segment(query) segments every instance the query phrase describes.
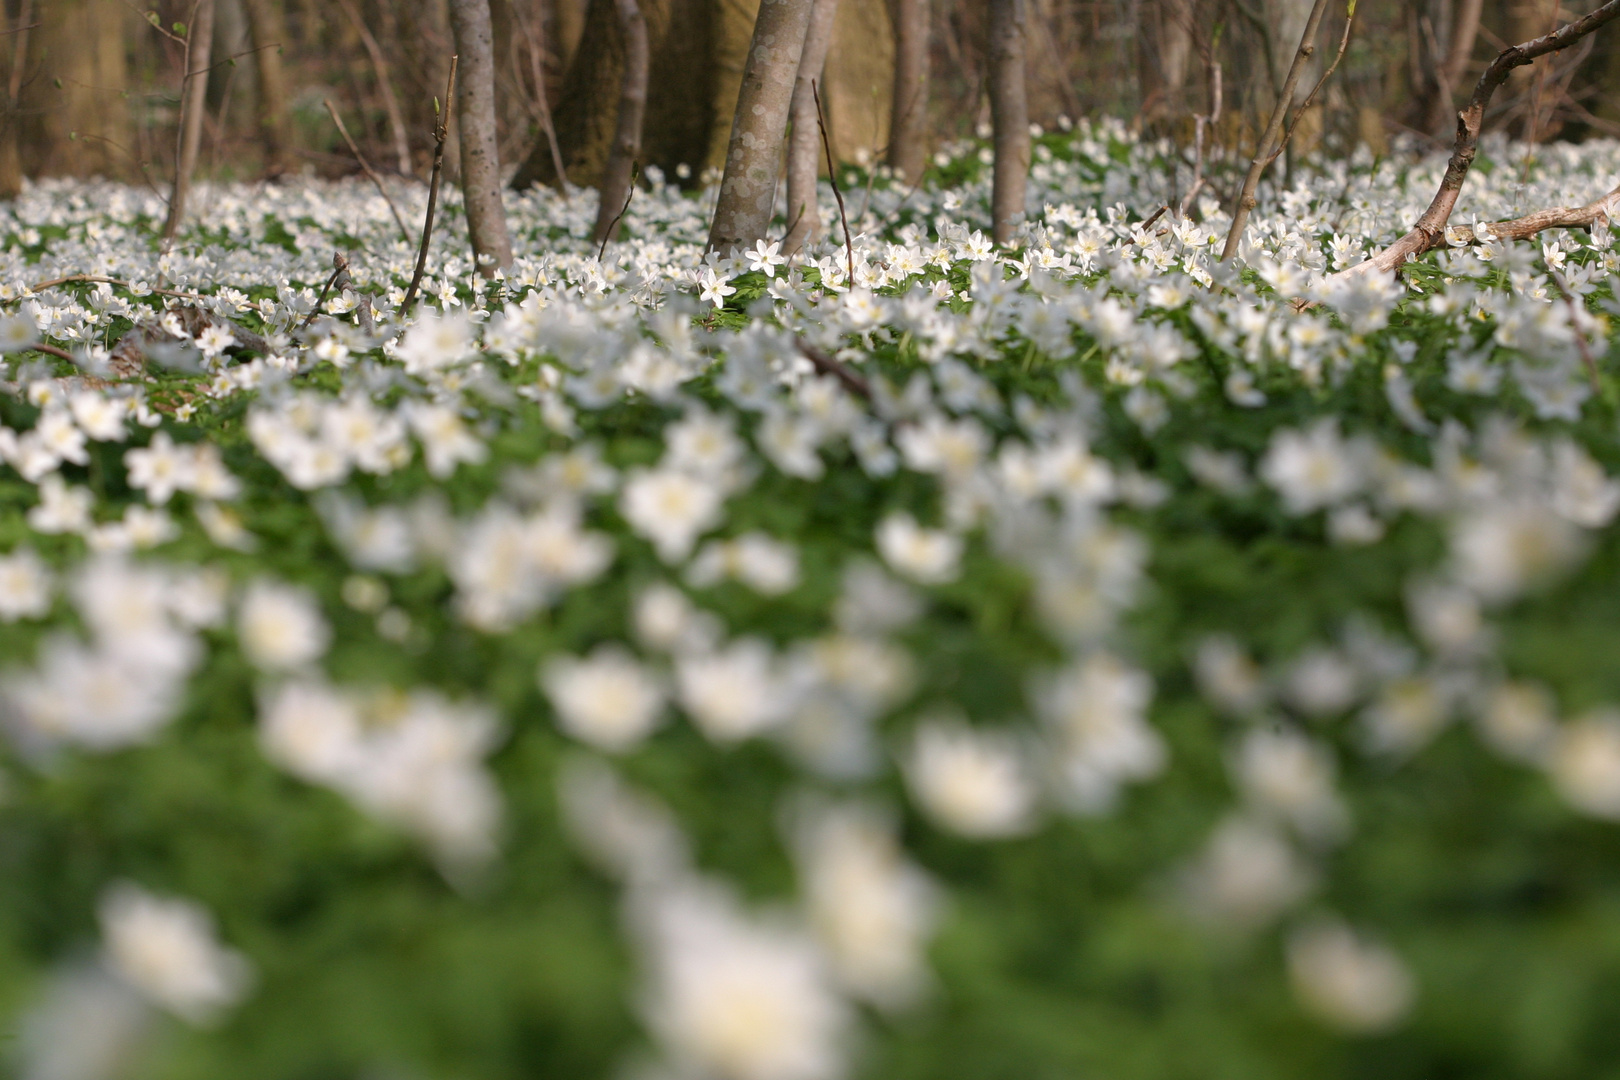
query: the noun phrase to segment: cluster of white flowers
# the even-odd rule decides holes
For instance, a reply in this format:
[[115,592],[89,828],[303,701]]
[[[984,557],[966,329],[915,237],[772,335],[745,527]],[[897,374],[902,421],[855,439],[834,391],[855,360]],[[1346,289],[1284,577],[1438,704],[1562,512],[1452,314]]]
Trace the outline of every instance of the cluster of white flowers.
[[[26,644],[0,666],[0,721],[33,762],[153,741],[185,706],[190,677],[233,641],[258,684],[258,738],[267,761],[419,840],[453,879],[497,857],[503,798],[487,762],[504,730],[542,715],[584,752],[627,758],[695,730],[703,753],[766,742],[811,786],[893,781],[923,823],[964,843],[1027,836],[1061,815],[1122,813],[1178,760],[1153,705],[1176,661],[1145,657],[1119,625],[1155,582],[1155,536],[1185,534],[1182,493],[1345,558],[1427,526],[1441,555],[1419,566],[1401,556],[1395,610],[1345,618],[1289,655],[1251,656],[1240,624],[1205,636],[1186,660],[1218,728],[1233,803],[1175,877],[1193,918],[1256,931],[1282,923],[1290,975],[1303,1006],[1347,1032],[1383,1031],[1412,1007],[1417,981],[1393,951],[1336,920],[1298,921],[1357,827],[1340,788],[1344,753],[1405,761],[1464,716],[1493,750],[1540,771],[1580,814],[1620,821],[1620,718],[1602,706],[1565,721],[1552,688],[1508,671],[1497,622],[1518,601],[1578,570],[1620,516],[1620,483],[1571,422],[1593,415],[1589,363],[1607,331],[1584,300],[1620,264],[1605,228],[1530,245],[1460,241],[1407,281],[1371,274],[1332,278],[1410,221],[1439,163],[1408,160],[1405,185],[1361,159],[1295,170],[1290,190],[1269,190],[1234,263],[1214,257],[1226,217],[1211,200],[1149,228],[1134,211],[1171,202],[1175,181],[1117,124],[1075,130],[1071,162],[1037,154],[1028,220],[1010,249],[985,239],[982,181],[945,191],[874,185],[848,252],[821,246],[787,261],[770,241],[734,260],[703,255],[703,205],[655,179],[624,216],[632,239],[605,254],[589,244],[591,200],[536,191],[511,200],[515,235],[563,237],[489,280],[473,272],[454,222],[436,235],[423,308],[400,312],[412,257],[381,202],[355,184],[219,187],[201,204],[210,242],[152,255],[139,230],[161,207],[132,188],[36,184],[0,218],[68,234],[39,252],[0,250],[0,352],[14,358],[42,338],[81,357],[81,375],[7,358],[0,463],[27,507],[0,544],[0,630]],[[754,910],[693,862],[671,813],[591,757],[558,778],[580,851],[625,887],[646,1027],[675,1074],[735,1080],[820,1080],[845,1074],[863,1009],[898,1010],[926,997],[941,888],[909,859],[890,811],[873,801],[794,799],[781,808],[801,890],[779,910]],[[209,1017],[246,992],[245,969],[192,906],[119,890],[104,907],[105,966],[147,998],[189,1020]],[[532,713],[509,716],[426,687],[346,682],[342,639],[361,613],[386,647],[425,652],[442,613],[421,600],[425,580],[442,583],[456,640],[517,654]],[[1595,143],[1577,153],[1554,149],[1530,183],[1471,177],[1462,219],[1511,216],[1514,206],[1586,202],[1620,165],[1620,146]],[[937,674],[929,619],[1040,640],[993,706]],[[249,560],[308,506],[312,547],[335,547],[345,613],[327,601],[325,576]],[[114,327],[142,329],[150,360],[189,371],[183,396],[139,381],[107,382]],[[355,293],[315,313],[315,256],[356,235]],[[28,285],[88,268],[130,284],[76,292]],[[1372,387],[1345,416],[1304,404],[1360,380]],[[1251,423],[1242,440],[1188,427],[1213,414]],[[262,331],[266,355],[226,362],[249,322]],[[763,630],[746,612],[781,609],[793,631]],[[214,320],[192,333],[180,317],[191,306]],[[858,506],[861,518],[825,522],[829,507]]]

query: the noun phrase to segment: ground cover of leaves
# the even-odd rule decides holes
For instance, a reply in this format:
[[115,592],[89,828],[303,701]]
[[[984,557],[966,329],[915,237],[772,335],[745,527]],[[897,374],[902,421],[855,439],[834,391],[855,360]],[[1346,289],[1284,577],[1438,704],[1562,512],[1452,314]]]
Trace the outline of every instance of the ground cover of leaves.
[[[652,174],[604,254],[587,242],[594,196],[539,191],[510,199],[518,263],[489,282],[468,262],[455,201],[435,239],[425,304],[398,316],[414,253],[369,187],[316,183],[208,188],[184,242],[159,256],[155,193],[99,183],[40,182],[0,215],[0,722],[0,1001],[17,1076],[307,1079],[627,1076],[767,1080],[838,1078],[1605,1077],[1620,1059],[1620,462],[1610,230],[1451,247],[1410,265],[1401,279],[1331,276],[1397,235],[1426,205],[1444,163],[1415,155],[1306,162],[1266,189],[1239,260],[1215,261],[1226,218],[1213,200],[1142,223],[1190,182],[1191,162],[1105,123],[1040,136],[1021,241],[1001,251],[986,242],[987,151],[950,146],[920,189],[849,170],[851,229],[790,262],[768,243],[734,262],[701,255],[712,192],[683,192]],[[1460,225],[1586,202],[1614,186],[1620,145],[1487,145],[1462,200]],[[352,279],[314,308],[339,250]]]

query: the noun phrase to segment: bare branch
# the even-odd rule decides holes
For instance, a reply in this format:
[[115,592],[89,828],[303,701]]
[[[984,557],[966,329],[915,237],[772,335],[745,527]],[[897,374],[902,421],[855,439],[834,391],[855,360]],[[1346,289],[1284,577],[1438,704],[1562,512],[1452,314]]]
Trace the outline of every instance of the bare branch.
[[845,205],[837,178],[836,169],[832,155],[817,83],[813,79],[811,87],[812,96],[816,109],[818,126],[825,153],[830,182],[838,208],[845,242],[848,267],[847,286],[853,288],[854,283],[852,241],[847,219]]
[[437,105],[434,133],[435,146],[425,218],[420,240],[418,255],[412,278],[400,308],[401,317],[407,314],[417,299],[419,287],[425,271],[436,209],[448,129],[448,113],[455,85],[459,55],[453,55],[450,63],[444,102]]
[[1232,220],[1221,257],[1222,261],[1230,259],[1237,249],[1248,218],[1256,203],[1256,188],[1263,172],[1274,156],[1273,149],[1280,147],[1284,120],[1308,61],[1315,50],[1315,39],[1329,0],[1315,0],[1308,17],[1293,62],[1285,79],[1266,129],[1258,146],[1232,214]]
[[848,391],[869,402],[872,398],[871,386],[867,380],[840,361],[816,348],[803,339],[797,339],[796,344],[799,350],[811,363],[819,373],[836,378]]
[[[1610,1],[1581,18],[1549,34],[1502,50],[1482,74],[1466,107],[1457,114],[1457,129],[1453,150],[1439,188],[1430,205],[1408,233],[1371,258],[1336,274],[1340,277],[1373,272],[1389,273],[1410,259],[1446,243],[1446,227],[1475,156],[1482,119],[1492,96],[1514,70],[1542,56],[1567,48],[1620,16],[1620,0]],[[1548,223],[1526,235],[1555,225]]]

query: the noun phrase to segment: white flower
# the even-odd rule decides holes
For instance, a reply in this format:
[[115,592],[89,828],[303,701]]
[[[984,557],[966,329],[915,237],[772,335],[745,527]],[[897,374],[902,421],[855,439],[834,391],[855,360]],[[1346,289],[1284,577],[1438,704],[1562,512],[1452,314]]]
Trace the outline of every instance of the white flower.
[[1022,751],[1007,732],[976,730],[955,719],[930,719],[918,726],[910,752],[904,763],[907,785],[920,808],[940,826],[973,839],[991,839],[1020,834],[1032,827],[1037,793]]
[[775,596],[788,592],[797,586],[799,579],[799,564],[797,550],[758,531],[727,540],[709,542],[694,558],[687,571],[687,580],[696,587],[709,587],[727,577],[741,582],[762,595]]
[[124,460],[130,486],[145,492],[148,501],[157,505],[165,504],[177,490],[185,490],[190,487],[194,472],[194,458],[187,447],[177,447],[166,432],[157,432],[147,448],[138,448],[125,451]]
[[1283,429],[1274,434],[1259,471],[1262,478],[1282,495],[1290,514],[1305,514],[1336,503],[1356,493],[1366,481],[1356,445],[1341,438],[1335,418],[1323,418],[1306,431]]
[[1122,782],[1151,778],[1163,769],[1167,755],[1163,740],[1145,720],[1144,712],[1152,696],[1152,685],[1147,676],[1102,651],[1036,685],[1032,696],[1050,727],[1061,757],[1057,764],[1075,808],[1092,812],[1109,808]]
[[938,901],[934,884],[903,856],[892,826],[874,811],[851,805],[811,810],[797,829],[796,848],[812,930],[825,949],[839,983],[853,995],[889,1009],[909,1004],[927,984],[929,975],[924,949],[937,921]]
[[712,302],[716,309],[724,308],[725,298],[735,293],[736,289],[728,284],[723,278],[718,277],[713,267],[705,267],[697,279],[701,291],[700,300],[705,303]]
[[1240,928],[1253,928],[1271,921],[1307,894],[1314,878],[1280,832],[1269,824],[1244,816],[1234,816],[1221,823],[1211,836],[1202,854],[1185,875],[1184,882],[1192,912],[1207,920]]
[[52,577],[47,567],[30,548],[21,548],[6,556],[0,556],[0,621],[11,622],[26,618],[39,618],[48,613],[51,605]]
[[679,1074],[726,1080],[838,1080],[845,1075],[845,1036],[852,1017],[831,983],[820,952],[805,935],[789,927],[743,916],[729,897],[714,887],[695,882],[648,893],[641,907],[639,924],[647,958],[648,979],[642,1007],[648,1024]]
[[587,658],[560,656],[548,660],[541,669],[540,684],[551,702],[561,728],[574,737],[608,752],[622,752],[639,744],[654,729],[663,711],[665,697],[662,682],[651,674],[624,649],[615,645],[601,645]]
[[1479,506],[1453,523],[1451,534],[1452,563],[1457,578],[1489,602],[1505,601],[1551,577],[1579,557],[1585,546],[1576,527],[1536,503],[1496,501]]
[[779,254],[781,246],[780,242],[768,242],[762,238],[756,242],[756,249],[745,252],[750,271],[762,272],[769,278],[774,278],[776,267],[783,265],[788,260]]
[[0,317],[0,354],[26,351],[40,340],[39,329],[33,318],[25,313],[10,316]]
[[1290,935],[1287,952],[1289,971],[1296,995],[1305,1007],[1332,1026],[1357,1034],[1382,1032],[1396,1025],[1408,1012],[1415,996],[1414,980],[1398,956],[1386,947],[1366,940],[1340,921],[1326,920],[1310,924]]
[[741,638],[714,652],[684,655],[675,664],[680,705],[704,734],[714,742],[724,744],[740,741],[774,726],[784,718],[793,706],[777,673],[770,646],[758,638]]
[[42,502],[27,512],[27,523],[37,532],[49,534],[84,532],[89,529],[92,523],[90,511],[94,500],[93,494],[88,488],[76,486],[70,487],[59,475],[53,474],[44,478],[37,487]]
[[397,354],[404,363],[407,373],[418,376],[425,376],[463,362],[471,356],[475,348],[474,327],[465,312],[457,311],[441,315],[429,312],[422,315],[407,332],[397,348]]
[[323,656],[332,635],[314,596],[305,589],[259,578],[249,586],[239,606],[237,625],[239,640],[248,658],[256,667],[266,671],[288,671],[308,665]]
[[893,570],[921,584],[940,584],[954,581],[958,575],[963,545],[961,538],[949,533],[920,526],[909,513],[897,512],[889,515],[879,524],[876,534],[876,546],[879,553]]
[[195,1025],[216,1021],[221,1013],[243,1000],[252,983],[251,967],[244,956],[219,944],[211,915],[200,906],[188,900],[157,897],[132,884],[122,883],[114,886],[101,898],[99,913],[104,939],[104,960],[110,969],[158,1005]]
[[660,558],[667,563],[679,562],[689,555],[698,536],[720,523],[723,497],[715,483],[680,470],[666,468],[633,471],[624,485],[619,502],[620,511],[635,532],[652,543]]
[[1605,710],[1572,722],[1558,733],[1547,766],[1555,787],[1566,800],[1582,812],[1605,820],[1620,821],[1620,714],[1612,710]]

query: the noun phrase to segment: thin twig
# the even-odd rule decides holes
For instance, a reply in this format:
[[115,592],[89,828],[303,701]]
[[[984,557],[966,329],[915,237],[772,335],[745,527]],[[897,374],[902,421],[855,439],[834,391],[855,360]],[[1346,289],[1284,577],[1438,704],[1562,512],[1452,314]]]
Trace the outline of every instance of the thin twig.
[[[1195,156],[1192,182],[1178,209],[1178,216],[1185,218],[1199,192],[1207,184],[1204,174],[1206,147],[1206,135],[1219,121],[1223,101],[1222,86],[1222,68],[1219,62],[1209,55],[1208,60],[1210,83],[1210,107],[1208,113],[1195,115]],[[1219,43],[1219,33],[1217,29],[1215,45]]]
[[333,258],[333,270],[318,295],[315,303],[310,312],[300,325],[300,330],[307,329],[319,314],[329,292],[338,279],[346,273],[349,264],[347,258],[340,252],[335,252]]
[[609,224],[603,235],[598,254],[599,263],[605,254],[606,246],[615,235],[619,222],[627,211],[634,196],[639,175],[639,162],[632,166],[632,173],[629,187],[624,204]]
[[854,288],[853,257],[852,242],[844,202],[838,182],[817,84],[813,79],[811,89],[817,112],[817,121],[829,173],[829,178],[838,208],[845,241],[848,268],[847,287]]
[[1308,61],[1315,51],[1315,39],[1327,6],[1327,0],[1315,0],[1308,17],[1292,64],[1281,88],[1275,105],[1232,212],[1232,219],[1221,257],[1223,263],[1236,253],[1248,218],[1256,203],[1256,188],[1282,133],[1284,120]]
[[340,133],[362,170],[374,185],[387,204],[405,243],[409,244],[409,233],[397,208],[378,175],[364,158],[329,97],[325,102],[325,106]]
[[833,377],[850,392],[867,401],[871,401],[873,396],[869,382],[842,362],[818,349],[801,338],[796,340],[796,345],[799,350],[821,374]]
[[416,300],[420,284],[425,271],[435,214],[447,136],[448,112],[453,93],[459,57],[458,53],[451,58],[443,107],[435,109],[436,117],[434,132],[435,146],[426,212],[417,259],[412,278],[400,308],[401,318],[408,313]]
[[[95,275],[74,274],[46,281],[29,286],[29,292],[36,292],[66,284],[83,283],[99,284],[103,283],[133,290],[133,284],[127,280]],[[149,292],[153,294],[210,303],[214,298],[198,294],[160,288],[149,288]]]
[[1305,100],[1296,110],[1284,133],[1280,142],[1267,161],[1268,167],[1279,156],[1288,145],[1300,120],[1315,102],[1316,98],[1338,66],[1345,54],[1353,25],[1355,10],[1355,2],[1348,5],[1348,11],[1344,28],[1336,53],[1332,61],[1313,87]]

